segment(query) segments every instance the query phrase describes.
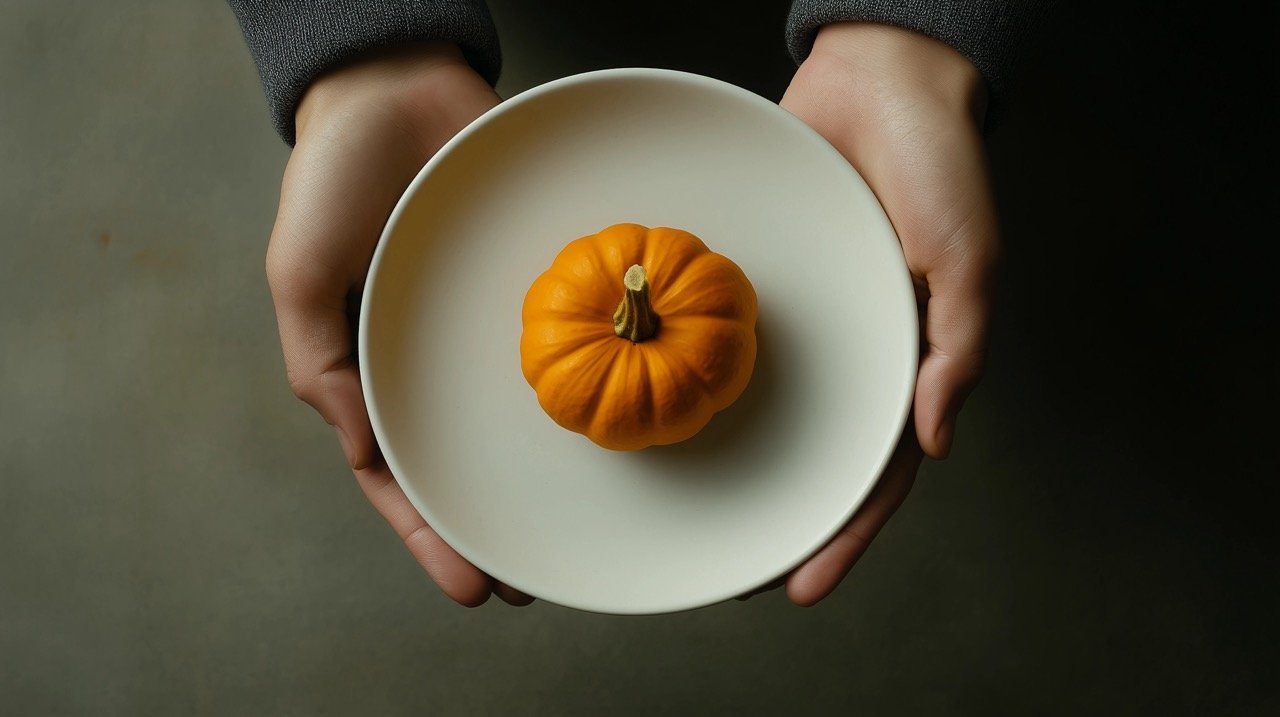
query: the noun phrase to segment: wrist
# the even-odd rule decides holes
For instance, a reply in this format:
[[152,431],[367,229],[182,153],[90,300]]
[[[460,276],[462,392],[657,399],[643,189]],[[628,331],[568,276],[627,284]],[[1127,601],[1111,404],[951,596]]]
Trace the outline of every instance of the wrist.
[[475,114],[466,115],[473,106],[495,97],[489,84],[471,68],[455,44],[434,41],[416,43],[378,50],[324,72],[309,84],[295,112],[296,133],[301,143],[311,129],[322,127],[338,116],[366,116],[372,113],[388,114],[403,127],[410,129],[465,123]]
[[987,97],[985,81],[976,67],[955,49],[935,39],[907,29],[875,23],[847,22],[826,25],[818,32],[810,55],[802,67],[828,81],[839,82],[857,94],[861,102],[888,107],[900,106],[905,102],[930,111],[961,114],[979,127],[985,114]]

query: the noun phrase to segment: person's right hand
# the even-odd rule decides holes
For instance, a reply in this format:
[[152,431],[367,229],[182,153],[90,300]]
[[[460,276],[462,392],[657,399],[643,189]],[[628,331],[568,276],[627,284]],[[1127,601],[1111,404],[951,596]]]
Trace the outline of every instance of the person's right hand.
[[386,52],[329,72],[311,83],[296,112],[297,141],[284,175],[278,213],[267,254],[266,269],[274,301],[289,383],[296,395],[316,409],[335,430],[348,461],[365,495],[401,538],[411,553],[448,597],[468,607],[484,603],[492,592],[512,604],[527,604],[531,598],[494,581],[455,552],[419,515],[394,479],[378,451],[365,405],[355,355],[353,315],[380,232],[397,199],[426,161],[462,128],[500,101],[491,86],[469,67],[455,45],[429,42]]

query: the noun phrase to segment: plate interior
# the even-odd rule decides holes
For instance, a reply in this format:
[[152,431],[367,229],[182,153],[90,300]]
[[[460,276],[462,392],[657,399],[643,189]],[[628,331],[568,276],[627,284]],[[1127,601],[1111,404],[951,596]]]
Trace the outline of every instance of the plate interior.
[[[360,331],[361,369],[377,437],[395,475],[423,516],[457,551],[497,578],[545,600],[598,612],[651,613],[693,608],[726,599],[780,575],[826,542],[864,497],[882,468],[903,424],[915,376],[917,323],[912,289],[894,232],[872,192],[842,158],[807,126],[766,100],[718,81],[668,70],[616,70],[568,78],[515,97],[473,124],[431,161],[407,191],[380,241],[364,296]],[[753,381],[739,401],[686,443],[629,453],[608,452],[552,423],[519,371],[520,310],[525,291],[566,243],[620,221],[689,230],[742,267],[759,294],[759,355]]]

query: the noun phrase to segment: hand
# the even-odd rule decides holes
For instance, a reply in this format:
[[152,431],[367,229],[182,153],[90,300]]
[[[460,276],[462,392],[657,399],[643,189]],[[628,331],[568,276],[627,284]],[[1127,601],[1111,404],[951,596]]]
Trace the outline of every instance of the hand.
[[335,429],[344,453],[364,493],[444,593],[465,606],[481,605],[494,592],[511,604],[527,604],[532,599],[494,581],[456,553],[422,519],[393,478],[377,447],[364,401],[356,362],[352,317],[380,232],[397,199],[425,162],[464,126],[500,101],[489,85],[468,66],[456,46],[431,42],[386,52],[325,74],[310,86],[296,112],[297,142],[284,174],[279,210],[267,254],[267,275],[273,296],[289,382],[296,395],[316,409]]
[[823,135],[869,183],[895,227],[916,288],[922,327],[922,354],[911,417],[897,450],[869,497],[840,534],[785,579],[788,597],[799,605],[813,605],[833,591],[909,493],[923,455],[940,460],[949,454],[960,407],[983,373],[993,277],[998,257],[998,230],[980,131],[986,101],[982,77],[970,62],[942,42],[902,29],[876,24],[844,23],[825,26],[818,34],[813,51],[799,69],[780,104]]

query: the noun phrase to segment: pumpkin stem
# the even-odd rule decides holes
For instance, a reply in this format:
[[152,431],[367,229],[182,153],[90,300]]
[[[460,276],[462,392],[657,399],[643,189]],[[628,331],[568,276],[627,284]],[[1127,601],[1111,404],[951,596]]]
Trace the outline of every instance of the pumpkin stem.
[[623,281],[626,291],[614,315],[614,326],[616,335],[634,342],[639,342],[651,338],[657,331],[659,319],[650,302],[649,286],[644,268],[636,263],[627,270]]

